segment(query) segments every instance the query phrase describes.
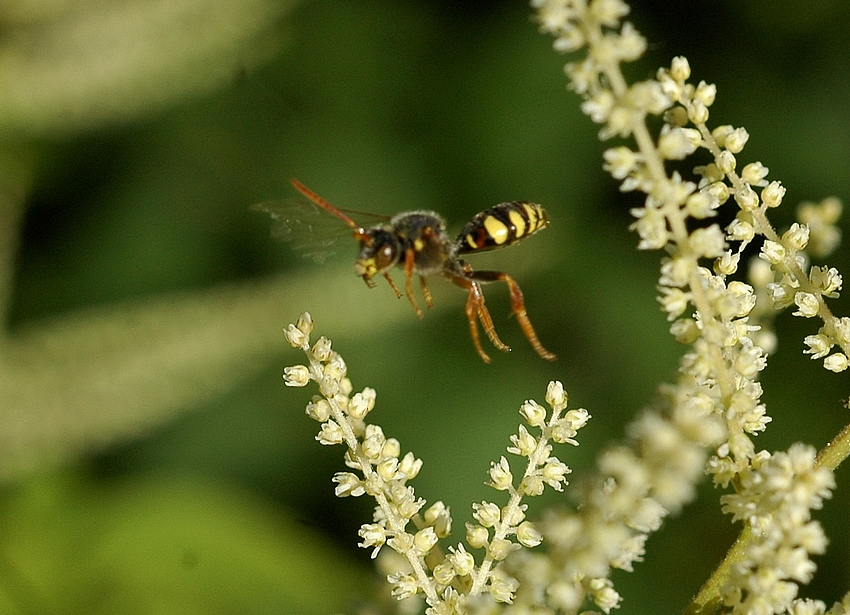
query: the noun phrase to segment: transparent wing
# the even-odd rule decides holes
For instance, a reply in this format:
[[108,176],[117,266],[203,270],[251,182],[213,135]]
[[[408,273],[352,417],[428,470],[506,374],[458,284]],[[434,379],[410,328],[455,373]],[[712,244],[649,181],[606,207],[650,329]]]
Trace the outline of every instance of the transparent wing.
[[[335,253],[340,245],[345,248],[351,240],[352,230],[339,219],[305,199],[296,198],[260,202],[251,206],[250,210],[268,213],[272,220],[271,236],[276,239],[291,243],[294,250],[318,264],[322,264]],[[389,220],[387,216],[342,210],[356,217],[359,223],[377,223]]]

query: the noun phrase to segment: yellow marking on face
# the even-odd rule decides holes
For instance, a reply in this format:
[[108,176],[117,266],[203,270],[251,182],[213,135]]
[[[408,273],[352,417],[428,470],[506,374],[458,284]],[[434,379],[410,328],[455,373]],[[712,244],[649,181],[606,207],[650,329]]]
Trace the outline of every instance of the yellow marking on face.
[[478,248],[478,244],[476,243],[475,238],[472,234],[468,234],[466,237],[466,241],[469,246],[473,249],[477,249]]
[[509,239],[510,231],[507,225],[493,216],[488,216],[484,219],[483,224],[490,238],[495,244],[500,245],[504,244]]
[[358,260],[355,264],[355,270],[358,275],[370,279],[377,273],[377,267],[374,258]]
[[413,245],[414,249],[416,252],[420,252],[424,249],[425,245],[424,241],[420,238],[418,238],[414,240]]
[[526,232],[526,224],[525,220],[520,213],[514,210],[510,210],[508,215],[511,222],[514,226],[516,230],[516,237],[520,238],[524,236]]

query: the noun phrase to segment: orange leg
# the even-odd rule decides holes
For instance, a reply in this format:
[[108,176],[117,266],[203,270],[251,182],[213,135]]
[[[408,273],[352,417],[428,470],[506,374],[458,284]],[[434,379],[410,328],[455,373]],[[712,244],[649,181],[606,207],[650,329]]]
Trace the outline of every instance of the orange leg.
[[421,288],[426,305],[429,309],[433,307],[433,301],[431,293],[426,281],[425,277],[419,276]]
[[469,324],[471,338],[478,354],[486,363],[490,363],[491,359],[484,351],[481,345],[478,327],[478,320],[480,320],[485,332],[493,345],[498,349],[506,352],[510,351],[510,347],[503,343],[496,333],[489,311],[486,307],[480,283],[462,276],[451,276],[454,283],[468,291],[468,296],[465,311]]
[[407,248],[405,256],[406,293],[415,312],[419,318],[423,318],[423,313],[416,301],[413,292],[412,281],[414,272],[415,258],[415,252],[413,248]]
[[483,282],[498,281],[505,282],[509,290],[513,312],[516,316],[523,332],[533,348],[539,356],[547,360],[552,361],[556,359],[556,355],[546,350],[540,342],[528,317],[522,292],[518,284],[509,276],[503,272],[489,271],[469,271],[469,279]]
[[[395,293],[398,299],[403,296],[402,294],[395,284],[388,271],[383,274],[383,275]],[[367,280],[367,284],[374,289],[375,283],[370,280]]]

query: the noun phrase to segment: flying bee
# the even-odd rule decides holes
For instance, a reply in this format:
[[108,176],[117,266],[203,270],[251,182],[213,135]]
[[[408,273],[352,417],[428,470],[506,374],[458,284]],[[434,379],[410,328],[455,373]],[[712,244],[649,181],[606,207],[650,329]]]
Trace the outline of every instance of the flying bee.
[[[463,228],[455,240],[446,233],[444,219],[433,211],[418,211],[404,212],[368,228],[359,225],[345,212],[337,208],[295,179],[291,179],[293,186],[316,206],[336,217],[353,230],[353,237],[361,244],[354,271],[371,287],[376,287],[375,276],[382,275],[398,297],[407,296],[417,316],[424,317],[413,292],[413,277],[418,276],[423,297],[428,308],[433,306],[432,296],[425,278],[440,274],[468,292],[465,310],[473,343],[480,357],[487,363],[492,362],[481,346],[478,325],[479,320],[492,344],[501,351],[511,351],[497,335],[490,313],[486,306],[481,284],[491,282],[504,282],[508,287],[512,309],[524,334],[537,354],[547,360],[555,360],[557,356],[546,350],[540,342],[528,317],[522,292],[515,280],[504,272],[475,270],[460,256],[512,245],[546,227],[549,221],[545,210],[537,204],[520,201],[502,203],[478,213]],[[289,225],[283,213],[273,205],[261,203],[253,207],[270,213],[276,221]],[[401,292],[390,275],[392,266],[400,266],[405,271],[405,294]]]

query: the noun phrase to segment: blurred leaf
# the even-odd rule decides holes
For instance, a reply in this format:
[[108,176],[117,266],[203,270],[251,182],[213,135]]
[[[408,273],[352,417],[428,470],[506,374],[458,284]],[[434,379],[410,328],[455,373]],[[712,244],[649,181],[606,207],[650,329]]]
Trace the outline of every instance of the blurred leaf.
[[31,482],[3,495],[0,503],[0,612],[11,614],[147,614],[158,613],[210,615],[283,613],[324,614],[342,609],[368,587],[369,575],[301,524],[272,512],[244,494],[186,477],[158,476],[134,483],[96,487],[59,477]]
[[132,118],[172,104],[185,97],[212,90],[262,59],[267,59],[278,45],[273,41],[272,27],[283,12],[291,6],[291,2],[266,0],[90,0],[71,3],[36,3],[16,2],[0,8],[0,26],[4,27],[0,45],[0,132],[24,132],[50,136]]

